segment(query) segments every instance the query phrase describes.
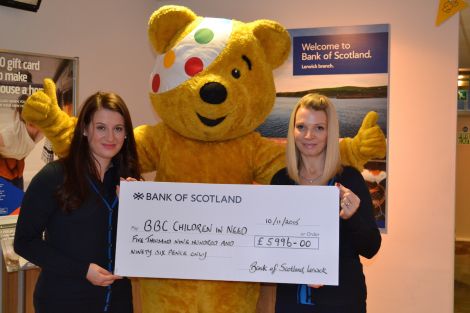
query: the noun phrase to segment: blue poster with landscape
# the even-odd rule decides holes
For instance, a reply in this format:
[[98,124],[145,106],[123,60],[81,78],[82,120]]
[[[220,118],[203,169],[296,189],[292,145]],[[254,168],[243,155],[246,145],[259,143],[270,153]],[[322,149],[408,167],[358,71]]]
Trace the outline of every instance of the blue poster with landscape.
[[[261,135],[285,142],[291,110],[303,95],[313,92],[320,93],[330,98],[336,107],[340,125],[340,137],[352,137],[357,133],[366,114],[370,111],[376,111],[379,115],[378,124],[387,137],[389,68],[389,24],[384,24],[372,25],[292,29],[289,30],[292,40],[291,52],[286,62],[275,71],[275,81],[277,93],[276,103],[269,117],[258,129]],[[371,192],[377,224],[384,232],[387,228],[386,203],[387,159],[370,160],[362,173]]]

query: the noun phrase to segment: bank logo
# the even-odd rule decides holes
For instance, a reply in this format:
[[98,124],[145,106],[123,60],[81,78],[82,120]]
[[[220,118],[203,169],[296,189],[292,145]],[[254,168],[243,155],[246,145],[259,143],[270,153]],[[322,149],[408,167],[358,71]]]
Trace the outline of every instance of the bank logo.
[[133,195],[133,199],[136,200],[143,200],[144,198],[144,194],[140,192],[135,192]]

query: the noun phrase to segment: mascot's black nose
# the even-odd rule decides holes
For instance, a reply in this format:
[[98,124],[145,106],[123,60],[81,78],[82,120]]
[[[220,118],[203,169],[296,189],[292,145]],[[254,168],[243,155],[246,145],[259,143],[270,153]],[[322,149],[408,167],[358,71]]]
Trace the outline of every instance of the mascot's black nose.
[[200,90],[200,96],[202,100],[210,104],[220,104],[224,102],[226,100],[227,96],[227,91],[225,87],[221,84],[216,82],[209,82],[204,85]]

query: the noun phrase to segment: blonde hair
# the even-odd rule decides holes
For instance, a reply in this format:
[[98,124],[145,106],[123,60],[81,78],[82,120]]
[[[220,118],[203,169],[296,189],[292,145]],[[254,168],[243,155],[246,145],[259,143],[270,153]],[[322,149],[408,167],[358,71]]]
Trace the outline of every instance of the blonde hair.
[[325,111],[327,118],[327,143],[325,157],[325,161],[323,173],[319,181],[321,185],[327,184],[326,183],[342,170],[339,146],[339,125],[335,107],[327,97],[316,93],[309,93],[301,98],[294,108],[290,116],[287,140],[286,159],[287,157],[287,170],[290,178],[299,184],[299,171],[301,164],[301,156],[300,152],[296,146],[294,138],[295,120],[298,109],[303,108],[318,111]]

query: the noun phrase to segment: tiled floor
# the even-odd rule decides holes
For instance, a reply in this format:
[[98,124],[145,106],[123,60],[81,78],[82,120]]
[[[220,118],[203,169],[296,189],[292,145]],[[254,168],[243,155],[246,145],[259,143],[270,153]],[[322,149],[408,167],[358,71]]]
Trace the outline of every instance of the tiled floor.
[[457,241],[455,244],[455,259],[454,298],[454,313],[470,313],[470,242]]

